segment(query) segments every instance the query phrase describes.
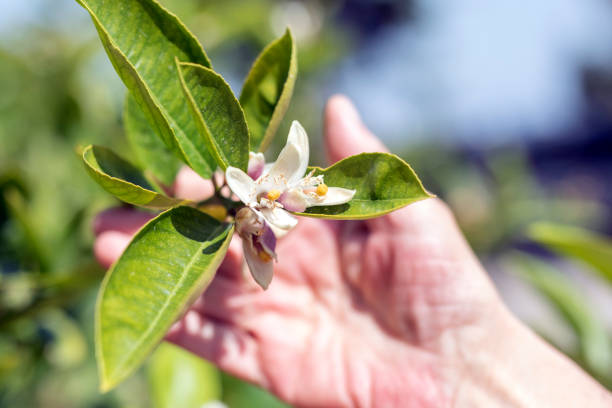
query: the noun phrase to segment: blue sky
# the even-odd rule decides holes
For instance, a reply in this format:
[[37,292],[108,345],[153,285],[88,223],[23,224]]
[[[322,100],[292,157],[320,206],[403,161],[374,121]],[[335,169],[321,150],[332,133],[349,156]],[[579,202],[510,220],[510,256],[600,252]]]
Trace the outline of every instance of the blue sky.
[[402,138],[407,134],[429,136],[451,137],[496,144],[521,135],[544,137],[575,124],[583,104],[579,73],[583,65],[608,66],[612,65],[612,4],[605,0],[539,0],[534,2],[505,0],[464,0],[460,1],[420,0],[419,9],[424,18],[417,27],[407,26],[394,27],[369,47],[347,61],[335,80],[341,90],[355,98],[370,125],[380,133]]
[[[418,0],[417,5],[422,18],[417,26],[403,25],[391,27],[342,63],[332,76],[326,89],[329,93],[344,92],[355,99],[367,122],[378,133],[405,143],[407,133],[413,141],[421,137],[442,137],[495,145],[520,136],[545,137],[573,126],[578,119],[583,105],[579,72],[584,65],[612,67],[612,3],[606,0],[539,0],[534,2],[505,0]],[[0,2],[0,45],[19,35],[20,30],[32,24],[48,24],[61,29],[73,29],[75,24],[88,24],[87,15],[71,0],[5,0]]]

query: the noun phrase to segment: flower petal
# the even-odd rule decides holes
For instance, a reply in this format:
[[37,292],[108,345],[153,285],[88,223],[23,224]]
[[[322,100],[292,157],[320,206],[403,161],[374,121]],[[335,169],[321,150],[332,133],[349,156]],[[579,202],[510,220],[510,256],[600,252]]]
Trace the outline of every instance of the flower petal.
[[293,121],[289,132],[288,139],[288,143],[294,144],[300,152],[300,167],[297,172],[297,179],[291,180],[289,182],[295,182],[302,178],[306,172],[308,166],[309,158],[309,142],[307,134],[305,130],[298,121]]
[[288,138],[287,143],[280,153],[276,161],[267,174],[274,178],[278,177],[285,179],[288,185],[298,182],[304,175],[308,166],[309,152],[308,138],[306,133],[302,126],[297,121],[293,121]]
[[229,166],[226,170],[226,181],[233,193],[237,195],[242,202],[249,204],[255,201],[255,190],[256,188],[255,183],[252,178],[241,170],[237,168]]
[[255,180],[261,176],[264,170],[265,162],[265,158],[263,153],[258,153],[250,152],[249,155],[248,167],[247,172],[250,177]]
[[247,265],[255,281],[265,290],[269,285],[273,276],[273,260],[265,261],[261,260],[249,239],[243,239],[243,251]]
[[294,188],[286,191],[280,196],[279,201],[287,211],[296,212],[303,212],[307,207],[309,203],[307,196],[299,190]]
[[262,208],[261,211],[268,224],[272,226],[285,231],[285,232],[291,229],[297,225],[297,219],[285,210],[277,207],[271,209],[269,208]]
[[338,187],[329,187],[326,194],[322,197],[312,200],[314,199],[309,200],[308,206],[319,206],[336,205],[343,204],[348,202],[352,199],[355,194],[356,190],[352,190]]
[[294,180],[297,176],[298,180],[303,174],[296,176],[301,168],[300,163],[300,152],[296,146],[292,144],[287,144],[280,153],[276,161],[265,176],[266,177],[272,180],[277,184],[281,182],[284,184],[288,184],[289,180]]
[[272,258],[276,259],[276,255],[275,251],[277,239],[273,231],[268,224],[264,224],[264,227],[261,235],[257,237],[257,240],[262,247]]

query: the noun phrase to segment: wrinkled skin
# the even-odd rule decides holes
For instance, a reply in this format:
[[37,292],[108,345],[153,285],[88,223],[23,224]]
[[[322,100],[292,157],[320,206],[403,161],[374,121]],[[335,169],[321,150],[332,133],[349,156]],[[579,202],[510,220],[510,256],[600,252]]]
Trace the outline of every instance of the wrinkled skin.
[[[447,207],[439,199],[427,199],[383,217],[367,221],[327,221],[302,217],[297,227],[278,243],[275,276],[268,290],[264,292],[253,283],[243,266],[239,240],[234,239],[227,256],[212,284],[168,334],[168,339],[215,363],[223,370],[262,386],[293,405],[326,407],[345,406],[415,407],[460,405],[464,381],[470,370],[469,357],[485,344],[494,344],[504,330],[508,315],[485,273],[466,243]],[[384,146],[362,125],[356,111],[345,97],[333,97],[326,110],[325,137],[330,162],[364,151],[385,151]],[[94,250],[101,263],[108,265],[118,257],[134,230],[150,216],[132,211],[114,209],[101,214],[96,222],[97,242]],[[175,193],[186,198],[201,198],[210,192],[210,187],[187,169],[178,176]]]

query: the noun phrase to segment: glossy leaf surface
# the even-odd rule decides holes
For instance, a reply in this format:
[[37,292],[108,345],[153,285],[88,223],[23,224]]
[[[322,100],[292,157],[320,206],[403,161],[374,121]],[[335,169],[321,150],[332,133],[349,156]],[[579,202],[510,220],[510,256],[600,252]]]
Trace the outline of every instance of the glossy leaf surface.
[[163,342],[152,355],[147,367],[148,376],[154,408],[172,408],[176,407],[187,408],[200,408],[207,402],[220,400],[222,396],[221,376],[216,367],[205,360],[171,343]]
[[337,219],[363,219],[376,217],[390,212],[417,201],[431,197],[429,193],[424,189],[421,182],[410,166],[405,161],[394,155],[386,153],[364,153],[346,158],[326,169],[314,168],[316,175],[324,175],[324,183],[331,187],[339,187],[357,190],[354,198],[346,204],[308,208],[305,213],[297,213],[306,216]]
[[149,124],[144,114],[131,95],[127,93],[125,100],[123,114],[124,127],[126,135],[131,147],[134,152],[141,167],[150,172],[159,180],[167,185],[172,185],[181,163],[171,151],[156,134]]
[[122,201],[132,204],[149,208],[162,209],[173,207],[185,202],[185,200],[173,198],[154,191],[154,189],[137,168],[117,155],[109,149],[103,147],[90,145],[84,149],[82,157],[86,169],[90,176],[104,189]]
[[163,213],[146,224],[137,234],[118,260],[108,272],[100,290],[96,312],[95,336],[96,350],[102,390],[109,390],[134,371],[162,339],[170,327],[211,281],[227,250],[233,231],[232,225],[222,223],[191,207],[177,207]]
[[206,66],[210,66],[210,62],[197,40],[175,16],[167,11],[154,0],[126,0],[116,1],[94,0],[76,0],[90,13],[103,45],[115,69],[156,132],[172,150],[178,152],[182,159],[204,178],[208,178],[216,166],[215,161],[207,150],[206,144],[199,135],[182,91],[174,58],[184,61],[194,62]]
[[595,269],[606,279],[612,283],[612,239],[582,228],[544,222],[532,224],[528,232],[530,237],[534,240],[546,246],[560,254],[572,257],[586,263]]
[[240,98],[240,102],[244,110],[251,137],[250,146],[251,151],[261,151],[265,150],[277,130],[286,112],[293,93],[294,86],[297,75],[297,50],[293,37],[288,29],[284,35],[267,46],[258,57],[254,63],[245,81]]
[[246,172],[249,158],[249,134],[243,111],[229,86],[222,77],[210,69],[200,65],[189,63],[178,63],[183,91],[188,99],[190,108],[200,134],[207,143],[210,151],[220,167],[224,170],[229,166],[240,168]]

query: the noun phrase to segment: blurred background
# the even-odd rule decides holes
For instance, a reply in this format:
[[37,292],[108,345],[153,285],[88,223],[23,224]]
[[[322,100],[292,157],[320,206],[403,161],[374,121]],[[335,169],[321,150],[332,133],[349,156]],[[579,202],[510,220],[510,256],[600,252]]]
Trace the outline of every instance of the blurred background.
[[[612,2],[605,0],[486,1],[394,0],[273,1],[269,0],[162,0],[200,39],[218,71],[224,75],[237,94],[251,63],[265,45],[290,25],[299,44],[299,74],[293,101],[279,134],[284,137],[291,119],[299,119],[310,132],[317,164],[325,164],[321,148],[321,114],[326,98],[335,93],[345,93],[354,100],[369,127],[414,167],[428,188],[450,203],[467,238],[487,268],[510,308],[537,332],[575,360],[607,387],[612,387],[612,75]],[[131,154],[122,130],[121,113],[125,89],[108,61],[87,13],[72,0],[0,1],[0,407],[198,407],[209,400],[223,400],[228,407],[271,407],[283,405],[258,389],[221,374],[205,362],[166,344],[159,349],[143,370],[109,394],[99,395],[93,349],[93,304],[103,272],[93,261],[91,221],[96,212],[118,203],[88,178],[74,149],[91,142],[109,146],[128,158]]]

